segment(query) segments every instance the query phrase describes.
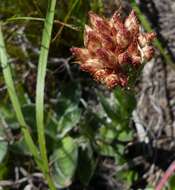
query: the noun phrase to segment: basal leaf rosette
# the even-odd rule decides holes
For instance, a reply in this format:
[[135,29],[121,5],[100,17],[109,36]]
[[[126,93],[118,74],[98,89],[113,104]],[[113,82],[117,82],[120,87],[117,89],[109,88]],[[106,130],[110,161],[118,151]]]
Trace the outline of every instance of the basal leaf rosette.
[[77,63],[81,65],[80,66],[81,70],[88,72],[92,75],[95,80],[105,84],[108,88],[112,89],[118,85],[125,88],[128,84],[129,76],[129,72],[125,69],[127,65],[128,66],[133,69],[137,70],[141,64],[148,61],[153,57],[154,53],[154,49],[151,43],[155,38],[156,36],[155,32],[145,33],[141,31],[141,27],[134,11],[132,11],[129,15],[123,22],[118,11],[113,15],[111,19],[103,18],[94,13],[90,11],[89,14],[90,22],[90,26],[88,25],[85,26],[84,37],[84,44],[85,48],[80,48],[74,47],[70,50],[77,59]]

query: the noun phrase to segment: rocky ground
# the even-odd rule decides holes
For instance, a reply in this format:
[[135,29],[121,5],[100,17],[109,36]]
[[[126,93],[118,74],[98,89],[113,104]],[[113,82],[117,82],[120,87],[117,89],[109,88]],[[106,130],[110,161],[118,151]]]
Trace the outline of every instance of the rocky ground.
[[[174,149],[175,151],[175,143],[174,139],[175,135],[175,82],[175,71],[171,65],[167,64],[158,52],[154,60],[147,64],[144,69],[141,78],[141,80],[138,85],[138,100],[137,107],[133,114],[133,119],[136,126],[138,141],[143,143],[143,147],[146,146],[149,151],[145,152],[146,156],[145,162],[149,162],[147,169],[145,166],[145,171],[144,178],[151,184],[155,185],[159,179],[163,172],[170,164],[175,158]],[[175,57],[175,31],[174,27],[175,25],[174,21],[175,17],[175,2],[171,0],[166,1],[164,0],[152,0],[150,1],[140,1],[139,4],[143,13],[147,16],[162,43],[167,49],[167,53],[171,55],[173,61]]]

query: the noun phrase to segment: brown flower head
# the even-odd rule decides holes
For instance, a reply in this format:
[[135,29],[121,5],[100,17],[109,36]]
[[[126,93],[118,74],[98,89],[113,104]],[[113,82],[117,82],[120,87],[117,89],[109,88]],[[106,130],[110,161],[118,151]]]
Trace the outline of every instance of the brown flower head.
[[88,72],[93,76],[95,80],[99,81],[104,84],[109,88],[113,88],[118,85],[122,86],[126,86],[128,82],[129,77],[127,71],[123,69],[125,65],[130,65],[133,69],[137,69],[144,61],[149,61],[153,57],[154,53],[154,49],[151,45],[151,43],[156,36],[154,32],[149,33],[145,33],[141,32],[140,26],[134,11],[132,11],[123,23],[118,12],[114,13],[114,14],[110,20],[105,19],[100,17],[93,12],[89,12],[90,22],[90,26],[86,25],[84,33],[84,44],[85,48],[80,48],[72,47],[71,50],[74,56],[77,57],[81,70]]

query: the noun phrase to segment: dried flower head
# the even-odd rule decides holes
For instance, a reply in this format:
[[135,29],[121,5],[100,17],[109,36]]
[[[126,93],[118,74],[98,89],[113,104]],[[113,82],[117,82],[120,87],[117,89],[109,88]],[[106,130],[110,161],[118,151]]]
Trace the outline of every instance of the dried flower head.
[[151,45],[151,43],[156,36],[154,32],[149,33],[145,33],[141,32],[141,28],[137,19],[135,12],[132,11],[123,23],[118,12],[114,13],[114,14],[110,20],[100,17],[93,12],[89,12],[90,22],[90,26],[86,25],[84,33],[84,44],[85,48],[77,48],[75,47],[71,48],[73,55],[77,57],[81,70],[88,72],[93,76],[95,80],[99,81],[104,84],[109,88],[113,88],[118,85],[122,86],[126,86],[128,83],[128,79],[129,77],[127,72],[123,67],[127,65],[135,69],[145,61],[149,61],[153,57],[154,49]]

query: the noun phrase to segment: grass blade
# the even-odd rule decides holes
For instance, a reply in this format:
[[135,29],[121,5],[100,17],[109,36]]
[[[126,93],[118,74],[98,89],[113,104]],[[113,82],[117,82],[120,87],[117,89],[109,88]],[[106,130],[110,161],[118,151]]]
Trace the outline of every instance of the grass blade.
[[[69,10],[66,16],[65,17],[63,22],[66,23],[67,23],[68,20],[72,12],[76,6],[79,1],[80,0],[75,0],[73,4]],[[64,28],[64,25],[62,25],[57,33],[53,39],[52,42],[56,40],[61,34]],[[57,43],[58,45],[59,41],[59,39]]]
[[[18,21],[25,21],[23,20],[28,21],[35,21],[44,22],[45,20],[45,18],[31,17],[10,17],[12,18],[8,18],[3,24],[7,24],[11,22]],[[78,29],[78,27],[72,25],[67,23],[62,22],[59,20],[54,20],[54,23],[57,24],[61,25],[62,27],[66,27],[73,30],[78,31],[80,31],[80,29]]]
[[41,164],[39,160],[39,157],[37,148],[34,143],[32,139],[28,128],[23,116],[20,105],[15,89],[11,71],[10,68],[10,64],[8,64],[8,58],[6,50],[3,36],[2,31],[2,26],[0,22],[0,62],[3,70],[3,74],[5,82],[10,98],[11,102],[16,114],[17,119],[24,135],[25,140],[28,146],[30,151],[34,157],[40,168],[41,166]]
[[45,136],[44,123],[44,92],[45,80],[47,63],[49,48],[49,47],[51,40],[52,29],[54,20],[54,15],[56,3],[56,0],[49,0],[48,3],[48,8],[45,20],[43,32],[42,37],[41,47],[39,60],[37,78],[36,97],[36,120],[37,124],[38,140],[42,159],[44,163],[44,172],[45,176],[47,179],[49,186],[51,190],[55,190],[55,188],[52,180],[49,174],[49,168],[47,155],[46,146]]

